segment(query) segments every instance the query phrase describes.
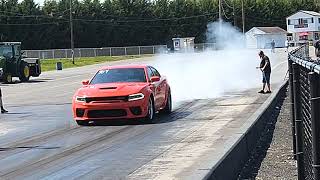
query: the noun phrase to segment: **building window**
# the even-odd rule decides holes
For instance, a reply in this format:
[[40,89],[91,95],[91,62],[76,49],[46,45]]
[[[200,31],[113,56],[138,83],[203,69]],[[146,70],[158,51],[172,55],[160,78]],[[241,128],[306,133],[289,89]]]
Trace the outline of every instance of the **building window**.
[[320,24],[320,17],[318,20]]
[[303,36],[299,36],[299,40],[308,40],[308,36],[306,35],[301,35]]
[[319,33],[315,33],[314,36],[315,36],[315,40],[319,40]]
[[[291,21],[292,20],[288,19],[288,25],[291,25]],[[320,17],[319,20],[320,22]]]

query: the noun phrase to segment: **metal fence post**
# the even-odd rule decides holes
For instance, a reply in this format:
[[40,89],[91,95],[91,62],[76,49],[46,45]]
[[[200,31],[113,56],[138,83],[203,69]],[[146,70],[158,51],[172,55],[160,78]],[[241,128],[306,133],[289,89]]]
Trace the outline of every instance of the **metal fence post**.
[[319,112],[320,106],[320,95],[318,90],[319,86],[318,87],[319,79],[319,75],[318,75],[313,72],[312,72],[308,74],[308,78],[310,83],[310,90],[311,100],[310,98],[311,106],[311,117],[312,137],[312,154],[313,166],[312,164],[314,176],[314,180],[320,180],[320,110]]
[[155,47],[153,45],[153,54],[155,54]]
[[94,50],[94,57],[98,56],[97,55],[97,52],[95,48]]
[[125,52],[125,56],[127,56],[127,48],[126,47],[124,48]]
[[298,180],[304,180],[304,166],[303,147],[303,127],[301,109],[301,99],[300,84],[299,80],[300,76],[300,72],[299,65],[295,63],[293,63],[293,78],[294,88],[293,86],[294,92],[294,103],[295,121],[296,141],[296,150],[297,162],[298,176]]
[[290,107],[291,113],[290,111],[291,126],[293,142],[292,146],[294,158],[295,160],[297,159],[296,154],[296,141],[295,124],[295,113],[294,108],[295,110],[294,103],[294,94],[293,73],[292,65],[293,63],[291,59],[290,58],[290,54],[288,58],[288,62],[289,80],[289,91],[290,103]]
[[112,48],[110,46],[110,56],[112,56]]
[[138,50],[138,54],[140,57],[141,53],[141,49],[139,45]]
[[55,51],[53,50],[52,49],[53,59],[55,59]]

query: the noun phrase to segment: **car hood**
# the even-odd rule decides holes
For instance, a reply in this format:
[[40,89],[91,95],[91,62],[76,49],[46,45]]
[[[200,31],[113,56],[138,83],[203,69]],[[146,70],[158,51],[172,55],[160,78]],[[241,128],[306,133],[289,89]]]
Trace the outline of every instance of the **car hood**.
[[104,83],[106,84],[101,84],[89,85],[81,87],[76,93],[77,96],[96,97],[104,97],[121,96],[125,96],[141,92],[143,88],[144,88],[149,85],[146,83]]

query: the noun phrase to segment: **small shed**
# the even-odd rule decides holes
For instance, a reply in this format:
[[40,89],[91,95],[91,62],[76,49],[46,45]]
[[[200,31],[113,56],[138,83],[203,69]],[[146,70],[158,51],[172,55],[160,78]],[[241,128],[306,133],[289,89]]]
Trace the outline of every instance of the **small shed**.
[[280,47],[285,47],[285,42],[287,38],[287,31],[279,27],[254,27],[245,34],[246,38],[246,43],[248,48],[253,48],[264,49],[271,48],[271,42],[275,40],[275,47],[282,48]]
[[184,52],[189,51],[187,52],[191,51],[194,51],[194,41],[195,37],[187,37],[183,38],[172,38],[173,43],[174,51],[182,51]]

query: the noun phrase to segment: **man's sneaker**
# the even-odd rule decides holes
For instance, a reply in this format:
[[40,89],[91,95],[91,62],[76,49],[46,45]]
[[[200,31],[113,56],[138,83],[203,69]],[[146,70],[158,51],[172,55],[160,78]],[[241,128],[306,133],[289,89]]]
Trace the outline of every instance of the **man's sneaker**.
[[1,113],[7,113],[8,111],[4,109],[3,110],[2,108]]
[[271,92],[272,91],[267,91],[264,93],[266,93],[270,94]]
[[261,90],[257,93],[261,93],[264,94],[265,93],[264,90]]

